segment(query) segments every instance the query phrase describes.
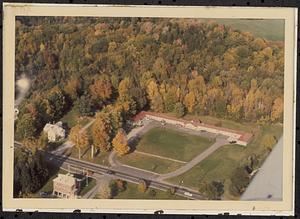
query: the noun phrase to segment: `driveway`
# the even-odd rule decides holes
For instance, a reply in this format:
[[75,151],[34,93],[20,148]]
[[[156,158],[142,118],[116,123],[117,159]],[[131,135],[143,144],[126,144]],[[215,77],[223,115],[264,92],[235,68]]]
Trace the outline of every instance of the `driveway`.
[[203,152],[195,157],[190,161],[183,166],[176,170],[172,172],[166,174],[162,174],[156,179],[159,180],[166,180],[164,179],[175,177],[180,175],[186,172],[191,169],[206,158],[213,153],[218,149],[224,145],[228,144],[229,143],[227,139],[220,137],[218,138],[216,138],[216,142]]

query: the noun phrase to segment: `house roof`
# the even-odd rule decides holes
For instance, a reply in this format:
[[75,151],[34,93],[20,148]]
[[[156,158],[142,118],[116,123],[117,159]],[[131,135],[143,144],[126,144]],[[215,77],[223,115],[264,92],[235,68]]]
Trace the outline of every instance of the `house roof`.
[[75,184],[76,183],[76,179],[73,175],[69,174],[58,174],[58,178],[57,176],[54,180],[53,178],[53,182],[57,182],[62,183],[62,184],[71,186]]
[[168,119],[186,124],[190,124],[196,127],[198,127],[200,126],[214,129],[227,132],[236,134],[240,135],[239,139],[238,140],[246,142],[249,142],[251,139],[253,135],[253,134],[235,130],[222,127],[220,127],[204,123],[197,121],[190,121],[178,118],[172,117],[172,116],[161,113],[157,113],[151,112],[142,111],[136,115],[131,119],[135,122],[136,122],[142,119],[146,116],[148,115],[155,116],[162,118]]

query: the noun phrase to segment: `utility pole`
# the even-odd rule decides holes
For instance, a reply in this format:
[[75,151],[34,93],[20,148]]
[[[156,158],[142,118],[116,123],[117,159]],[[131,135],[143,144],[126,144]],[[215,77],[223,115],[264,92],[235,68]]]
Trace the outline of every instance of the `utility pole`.
[[93,158],[94,154],[94,146],[95,145],[91,144],[91,158]]

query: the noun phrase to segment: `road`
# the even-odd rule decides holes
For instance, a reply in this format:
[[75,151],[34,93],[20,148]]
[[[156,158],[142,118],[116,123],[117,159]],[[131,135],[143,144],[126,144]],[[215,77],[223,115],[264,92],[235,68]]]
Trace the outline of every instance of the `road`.
[[[195,190],[189,189],[189,188],[155,180],[148,177],[144,178],[139,171],[135,172],[130,172],[129,174],[127,170],[122,171],[118,169],[118,170],[108,167],[97,164],[62,155],[58,155],[45,151],[41,151],[44,153],[46,161],[50,162],[58,167],[71,165],[71,166],[79,168],[83,170],[87,170],[91,171],[95,174],[103,175],[104,174],[110,175],[112,177],[117,178],[138,184],[143,180],[147,181],[149,183],[149,187],[165,191],[174,188],[177,195],[187,198],[197,200],[205,199],[200,193]],[[15,143],[16,148],[21,146],[19,143]],[[186,193],[192,194],[192,196],[184,194]]]
[[255,176],[241,197],[241,200],[266,200],[275,201],[282,200],[282,183],[283,177],[282,179],[283,169],[283,141],[282,136],[274,147],[272,151],[267,158],[260,169]]

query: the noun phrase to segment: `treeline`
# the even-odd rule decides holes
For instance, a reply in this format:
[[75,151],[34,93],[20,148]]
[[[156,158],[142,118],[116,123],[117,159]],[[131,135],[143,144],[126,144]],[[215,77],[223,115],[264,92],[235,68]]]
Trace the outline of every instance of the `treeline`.
[[76,107],[82,115],[91,115],[96,111],[110,111],[121,117],[115,120],[121,123],[142,109],[150,109],[157,112],[172,112],[182,116],[187,113],[199,115],[210,115],[239,121],[242,120],[256,122],[281,122],[283,115],[283,84],[284,58],[283,43],[274,42],[255,37],[247,32],[241,32],[230,27],[210,22],[200,22],[194,19],[125,18],[86,18],[64,17],[18,17],[16,25],[16,78],[24,73],[32,80],[32,86],[27,99],[20,108],[20,114],[16,126],[16,133],[20,138],[36,136],[45,122],[56,121],[60,118],[72,107]]
[[14,152],[14,185],[13,189],[15,198],[21,197],[25,197],[29,195],[38,191],[44,184],[48,180],[49,176],[48,166],[43,159],[39,151],[35,151],[34,153],[28,152],[21,149],[16,149]]

